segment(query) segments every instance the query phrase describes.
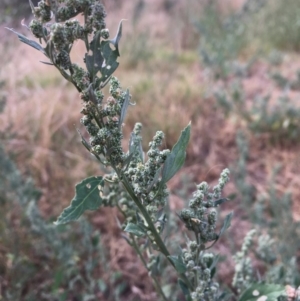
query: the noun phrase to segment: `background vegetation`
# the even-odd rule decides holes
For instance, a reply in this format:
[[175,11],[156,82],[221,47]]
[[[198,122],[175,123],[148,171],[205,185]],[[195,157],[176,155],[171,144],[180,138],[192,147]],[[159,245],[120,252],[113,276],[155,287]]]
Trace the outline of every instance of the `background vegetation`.
[[[157,129],[166,133],[166,146],[171,147],[177,139],[179,132],[191,119],[193,136],[189,147],[186,165],[178,177],[172,180],[170,206],[173,212],[181,208],[194,183],[205,181],[214,185],[221,170],[228,166],[234,174],[226,192],[232,200],[227,206],[228,210],[234,209],[235,214],[230,233],[216,251],[226,255],[220,265],[218,275],[224,285],[230,286],[234,268],[232,256],[239,248],[247,231],[257,226],[262,234],[257,243],[260,252],[253,249],[254,255],[262,252],[265,240],[273,239],[273,249],[265,249],[265,257],[256,261],[255,270],[275,282],[299,287],[299,220],[300,216],[299,139],[300,127],[299,84],[300,7],[297,0],[216,1],[147,0],[119,1],[104,1],[108,13],[108,27],[115,31],[120,18],[126,19],[121,47],[120,66],[116,73],[123,85],[129,87],[137,106],[130,109],[125,128],[125,136],[129,133],[136,121],[142,121],[144,126],[144,142],[146,146]],[[39,63],[40,55],[18,42],[15,36],[4,30],[4,26],[20,27],[21,20],[28,24],[30,20],[29,5],[17,0],[0,2],[1,14],[0,47],[0,102],[2,110],[0,117],[0,300],[73,300],[154,300],[153,290],[145,270],[121,236],[112,211],[106,208],[89,214],[80,223],[62,227],[52,227],[52,222],[73,197],[75,184],[84,177],[101,173],[97,165],[81,145],[76,129],[79,125],[80,100],[76,92],[65,82],[54,68]],[[72,55],[79,61],[82,57],[83,49],[79,43]],[[179,220],[175,218],[171,221],[173,227],[183,231]],[[165,286],[166,291],[173,288]]]

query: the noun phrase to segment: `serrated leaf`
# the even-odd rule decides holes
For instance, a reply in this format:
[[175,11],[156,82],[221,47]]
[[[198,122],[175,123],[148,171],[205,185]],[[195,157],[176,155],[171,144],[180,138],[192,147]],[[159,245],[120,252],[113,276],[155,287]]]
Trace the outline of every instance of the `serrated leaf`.
[[90,50],[91,54],[87,53],[85,55],[85,61],[87,69],[90,75],[91,82],[95,82],[94,81],[96,75],[101,69],[104,62],[104,58],[102,54],[100,40],[101,35],[99,30],[94,36],[94,37],[90,44]]
[[139,237],[141,237],[147,234],[146,233],[141,227],[137,225],[132,223],[128,223],[125,229],[123,230],[126,232],[131,233]]
[[219,237],[230,227],[232,218],[233,216],[233,212],[232,212],[227,215],[226,216],[224,220],[224,222],[219,234]]
[[69,207],[65,208],[55,223],[57,225],[66,223],[72,221],[76,220],[82,215],[84,211],[89,210],[97,210],[102,203],[102,199],[100,193],[104,185],[104,181],[102,177],[89,177],[84,180],[80,183],[76,185],[75,189],[76,193],[74,198],[73,198]]
[[164,164],[162,172],[162,184],[164,184],[168,182],[184,164],[186,155],[186,148],[188,144],[190,137],[190,122],[189,124],[181,133],[181,135],[177,142],[172,149]]
[[255,301],[259,300],[268,301],[277,301],[278,296],[286,296],[286,294],[285,287],[281,285],[271,284],[253,284],[241,294],[239,301]]
[[122,35],[122,24],[123,20],[121,20],[119,24],[116,36],[112,39],[109,41],[114,45],[115,49],[116,47],[117,55],[120,56],[118,45]]
[[44,54],[46,54],[44,48],[38,43],[34,41],[29,39],[25,36],[21,34],[10,28],[6,28],[8,27],[5,28],[11,31],[17,35],[20,41],[34,48],[39,51],[40,51]]
[[185,273],[187,270],[186,266],[183,261],[181,257],[182,256],[168,256],[169,259],[173,262],[176,269],[179,273]]

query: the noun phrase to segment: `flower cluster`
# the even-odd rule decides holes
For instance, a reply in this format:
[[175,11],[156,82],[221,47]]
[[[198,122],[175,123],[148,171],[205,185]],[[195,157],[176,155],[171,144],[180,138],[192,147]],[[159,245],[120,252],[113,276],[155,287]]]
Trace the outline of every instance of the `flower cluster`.
[[219,286],[218,283],[212,280],[213,272],[213,263],[215,259],[215,255],[212,253],[206,253],[200,250],[199,246],[196,241],[190,241],[188,244],[188,249],[183,249],[182,254],[183,261],[187,268],[191,282],[196,284],[193,292],[191,292],[191,297],[193,301],[216,300],[217,298]]
[[[161,185],[159,177],[162,166],[171,150],[159,150],[164,136],[163,132],[158,131],[149,144],[149,148],[147,155],[148,160],[144,162],[143,151],[137,151],[135,156],[131,160],[127,170],[126,170],[125,174],[129,180],[134,190],[134,193],[141,199],[143,204],[151,217],[152,221],[157,221],[157,214],[160,208],[164,207],[166,203],[166,199],[169,194],[166,185]],[[141,123],[137,123],[132,134],[131,144],[130,148],[138,150],[140,147],[141,139],[140,132],[142,127]]]
[[272,264],[276,261],[277,257],[276,258],[276,253],[274,250],[275,244],[275,240],[273,239],[268,235],[260,235],[258,238],[258,245],[256,251],[258,258],[268,264]]
[[[71,62],[69,54],[71,49],[71,45],[78,39],[82,40],[88,45],[88,35],[97,31],[101,32],[101,37],[105,39],[109,38],[109,33],[107,29],[105,21],[106,13],[103,6],[99,0],[65,0],[57,1],[43,0],[39,2],[37,7],[32,7],[35,18],[31,22],[29,27],[34,36],[40,39],[42,39],[48,44],[48,48],[53,42],[53,50],[52,48],[50,58],[54,64],[63,69],[69,69],[71,66]],[[76,20],[69,20],[76,16],[82,12],[85,18],[85,22],[83,26]],[[56,23],[46,23],[51,21],[54,15]]]
[[132,223],[136,222],[136,211],[137,209],[135,204],[126,191],[124,190],[116,173],[112,173],[105,176],[105,180],[109,185],[105,185],[105,190],[102,196],[101,195],[103,202],[103,206],[110,207],[116,207],[121,211],[125,218],[124,224],[121,226],[125,229],[126,224],[131,222]]
[[237,252],[233,257],[234,260],[236,264],[235,265],[235,272],[232,283],[233,287],[235,287],[239,293],[244,289],[246,288],[252,283],[253,279],[253,270],[251,258],[247,256],[249,249],[252,244],[253,240],[253,236],[256,234],[256,230],[252,229],[254,230],[249,231],[244,239],[244,241],[240,252]]
[[97,156],[104,158],[104,165],[110,165],[121,168],[126,156],[123,151],[121,143],[123,137],[122,132],[122,126],[119,122],[122,110],[126,97],[130,97],[128,91],[124,91],[121,89],[119,81],[113,76],[111,80],[110,92],[111,96],[107,99],[106,103],[103,103],[103,94],[99,92],[94,94],[93,98],[96,103],[92,101],[84,102],[81,113],[84,115],[81,119],[81,123],[85,126],[90,136],[91,152]]
[[219,198],[221,197],[221,193],[224,188],[225,184],[229,181],[229,171],[230,170],[226,169],[221,173],[218,185],[214,186],[212,192],[209,191],[209,187],[207,183],[203,182],[197,185],[197,189],[192,198],[189,202],[189,209],[183,209],[180,213],[180,217],[185,224],[188,229],[194,232],[199,239],[200,244],[204,246],[208,242],[216,240],[218,238],[218,234],[215,232],[216,228],[217,216],[217,212],[215,208],[219,205]]

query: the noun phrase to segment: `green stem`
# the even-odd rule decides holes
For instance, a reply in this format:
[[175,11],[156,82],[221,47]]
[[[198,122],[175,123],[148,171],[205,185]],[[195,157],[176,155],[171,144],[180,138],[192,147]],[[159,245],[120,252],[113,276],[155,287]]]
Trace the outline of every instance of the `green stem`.
[[163,241],[157,231],[147,211],[140,201],[138,197],[135,194],[130,184],[125,176],[120,174],[119,170],[115,169],[117,173],[119,178],[122,179],[122,183],[124,186],[126,190],[133,200],[142,214],[145,219],[157,245],[159,249],[165,256],[177,272],[182,280],[184,281],[189,288],[192,288],[192,285],[186,276],[185,273],[179,273],[176,268],[173,262],[170,258],[170,254]]
[[[148,269],[147,264],[142,254],[140,249],[135,240],[135,238],[133,234],[130,234],[130,236],[132,240],[132,245],[135,250],[140,258],[143,264],[148,271]],[[158,294],[162,297],[164,301],[168,301],[168,300],[163,291],[158,281],[155,276],[151,275],[151,277],[153,280],[155,288]]]

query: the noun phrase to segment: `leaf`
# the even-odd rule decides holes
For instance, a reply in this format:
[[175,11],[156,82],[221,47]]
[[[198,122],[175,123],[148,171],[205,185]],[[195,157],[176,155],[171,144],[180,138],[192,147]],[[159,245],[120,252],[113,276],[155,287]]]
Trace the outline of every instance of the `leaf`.
[[85,56],[85,61],[87,69],[90,75],[90,79],[93,83],[96,75],[101,69],[104,62],[104,58],[102,54],[100,40],[100,31],[99,31],[94,35],[93,39],[90,44],[90,48],[91,54],[86,53]]
[[233,295],[234,294],[225,291],[223,292],[217,297],[217,301],[226,301],[230,300]]
[[54,64],[50,62],[40,61],[42,63],[47,65],[54,66]]
[[227,199],[229,198],[221,198],[223,199],[219,199],[215,201],[214,200],[213,207],[216,207],[229,200]]
[[140,157],[141,162],[144,162],[144,153],[143,151],[141,139],[139,140],[138,144],[133,143],[135,142],[137,138],[136,134],[132,132],[130,137],[129,146],[129,154],[136,153],[137,151]]
[[114,45],[115,49],[116,47],[117,55],[120,56],[118,45],[122,35],[122,24],[123,20],[121,20],[119,24],[118,29],[116,36],[112,39],[109,41]]
[[227,215],[226,216],[222,227],[219,234],[219,237],[230,227],[232,218],[233,216],[233,212],[232,212]]
[[125,229],[123,230],[126,232],[131,233],[139,237],[141,237],[147,234],[146,233],[141,227],[137,225],[132,223],[128,223]]
[[32,47],[46,55],[44,48],[38,43],[34,41],[29,39],[25,36],[17,32],[10,28],[6,28],[8,27],[5,28],[11,31],[17,35],[20,41]]
[[241,294],[239,301],[258,301],[256,300],[265,301],[277,301],[278,296],[286,296],[285,286],[274,284],[253,284]]
[[31,0],[29,0],[30,8],[31,6],[32,13],[34,13],[34,7],[35,9],[34,5]]
[[183,261],[181,257],[182,256],[168,256],[169,259],[173,262],[176,269],[179,273],[185,273],[187,270],[186,266]]
[[119,123],[119,127],[120,129],[122,125],[126,115],[128,107],[130,103],[130,96],[129,91],[127,88],[126,93],[124,103],[123,103],[120,116]]
[[49,58],[51,62],[55,63],[56,58],[55,57],[54,45],[52,40],[49,40],[47,43],[47,44],[44,50],[45,50],[46,54]]
[[119,55],[117,49],[113,50],[110,45],[110,41],[102,41],[100,47],[101,45],[101,55],[103,56],[104,60],[102,65],[101,66],[100,70],[102,77],[100,78],[100,82],[103,82],[107,80],[113,73],[117,68],[120,64],[116,61]]
[[164,164],[162,172],[162,182],[161,180],[162,185],[169,181],[183,165],[185,161],[186,153],[186,148],[188,144],[190,136],[190,126],[191,128],[190,122],[189,124],[181,133],[181,135],[179,139],[172,149]]
[[186,284],[180,279],[179,278],[178,283],[186,299],[186,301],[192,301],[190,294],[190,292]]
[[81,138],[81,141],[82,143],[89,152],[90,152],[92,148],[91,147],[88,143],[84,138],[81,133],[79,129],[76,129]]
[[[97,104],[97,100],[92,86],[94,85],[92,84],[90,84],[88,88],[89,98],[96,106]],[[97,120],[96,121],[97,123]]]
[[65,208],[55,223],[57,225],[66,223],[72,221],[76,220],[82,215],[84,211],[89,210],[97,210],[102,203],[102,199],[100,195],[101,190],[104,185],[104,181],[102,177],[89,177],[84,180],[80,183],[76,185],[75,189],[76,193],[74,198],[73,198],[69,207]]
[[209,268],[211,271],[211,277],[213,278],[216,272],[216,266],[219,261],[220,257],[221,256],[218,255],[214,256],[214,258],[212,262],[209,266]]
[[129,154],[134,153],[136,149],[134,141],[135,141],[136,137],[137,137],[135,133],[132,132],[130,136],[129,143],[128,148],[129,146]]

